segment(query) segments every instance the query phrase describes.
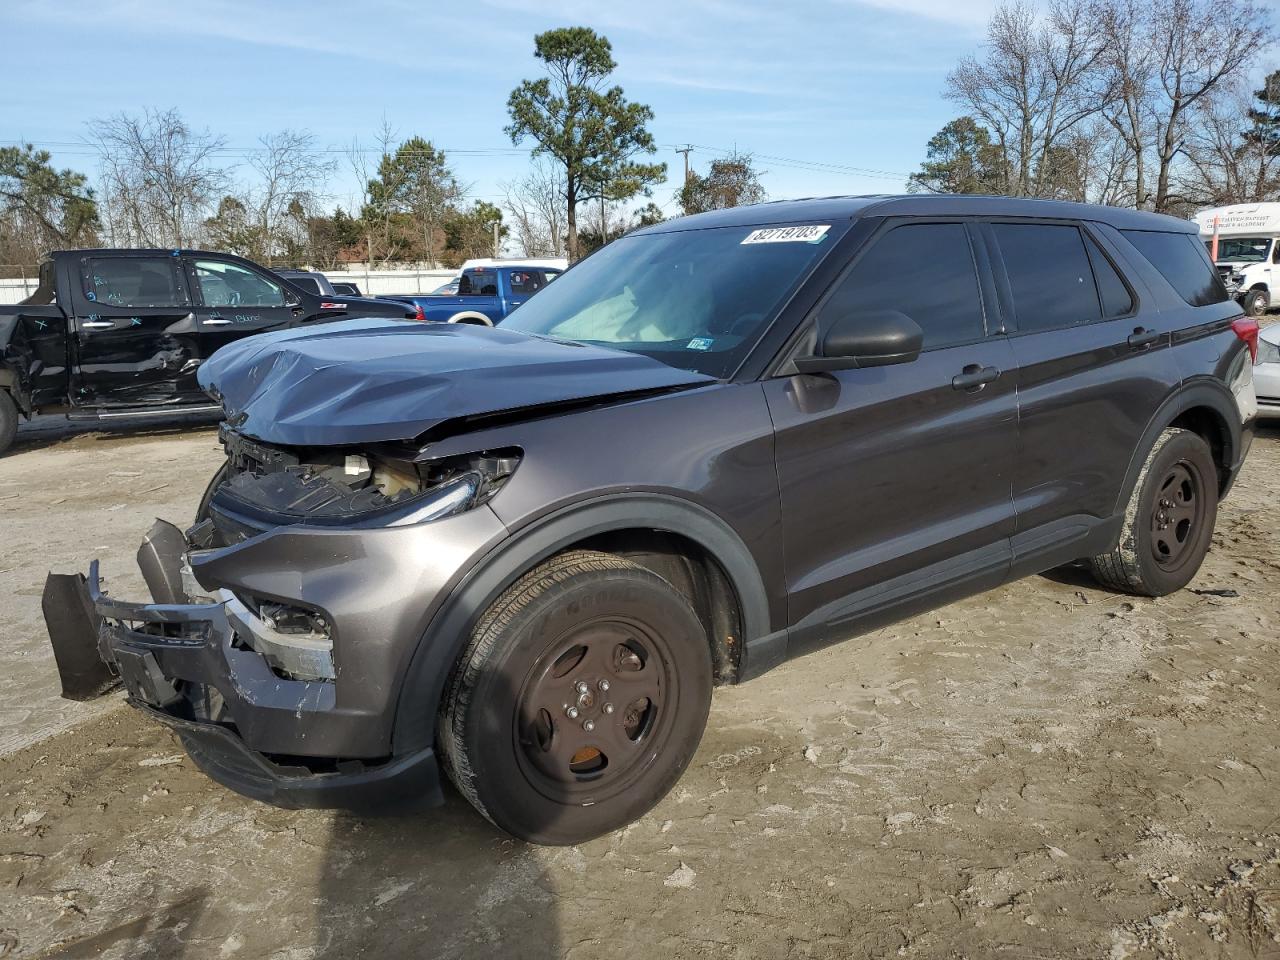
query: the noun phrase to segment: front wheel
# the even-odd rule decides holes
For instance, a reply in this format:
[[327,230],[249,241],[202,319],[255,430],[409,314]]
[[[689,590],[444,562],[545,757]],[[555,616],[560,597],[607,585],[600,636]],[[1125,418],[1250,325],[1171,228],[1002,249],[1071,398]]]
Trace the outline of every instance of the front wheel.
[[1242,300],[1242,306],[1244,311],[1249,317],[1260,318],[1266,313],[1270,305],[1269,291],[1258,289],[1248,291]]
[[705,630],[689,603],[667,581],[643,567],[609,554],[577,550],[556,556],[532,570],[501,595],[482,617],[454,671],[441,709],[439,741],[445,767],[458,790],[493,824],[521,839],[539,844],[572,845],[619,828],[645,814],[668,792],[686,768],[701,739],[709,711],[713,670]]
[[1218,502],[1217,472],[1210,448],[1201,436],[1184,429],[1164,429],[1146,458],[1128,503],[1119,544],[1111,551],[1090,560],[1095,578],[1109,588],[1152,597],[1168,595],[1185,586],[1196,574],[1208,550],[1215,525]]

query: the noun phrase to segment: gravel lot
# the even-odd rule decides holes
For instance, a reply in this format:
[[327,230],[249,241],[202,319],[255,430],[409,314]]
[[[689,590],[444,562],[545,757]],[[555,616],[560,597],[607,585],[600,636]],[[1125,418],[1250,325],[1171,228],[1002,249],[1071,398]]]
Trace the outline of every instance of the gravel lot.
[[639,824],[575,849],[534,849],[499,835],[457,798],[426,817],[378,820],[274,809],[232,795],[195,772],[169,734],[120,708],[117,696],[90,706],[60,702],[38,604],[45,570],[75,570],[97,554],[118,596],[143,595],[131,555],[153,515],[186,521],[219,457],[213,429],[145,426],[82,434],[54,420],[25,429],[18,450],[0,461],[0,590],[0,957],[312,958],[317,957],[914,957],[1107,958],[1280,957],[1280,475],[1280,430],[1263,431],[1219,522],[1213,550],[1192,589],[1156,602],[1109,594],[1071,570],[1026,580],[795,661],[746,686],[718,691],[703,748],[673,794]]

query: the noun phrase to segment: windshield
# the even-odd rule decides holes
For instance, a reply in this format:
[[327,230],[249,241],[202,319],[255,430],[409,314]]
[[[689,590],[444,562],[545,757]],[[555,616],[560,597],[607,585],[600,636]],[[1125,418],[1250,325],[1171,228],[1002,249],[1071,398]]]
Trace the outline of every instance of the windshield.
[[828,223],[769,227],[735,226],[621,237],[578,264],[506,318],[501,327],[557,338],[604,345],[647,355],[670,365],[717,377],[728,377],[771,323],[780,306],[836,241],[839,227]]
[[1248,238],[1218,238],[1218,261],[1257,262],[1262,262],[1266,259],[1272,240],[1268,237],[1252,237]]

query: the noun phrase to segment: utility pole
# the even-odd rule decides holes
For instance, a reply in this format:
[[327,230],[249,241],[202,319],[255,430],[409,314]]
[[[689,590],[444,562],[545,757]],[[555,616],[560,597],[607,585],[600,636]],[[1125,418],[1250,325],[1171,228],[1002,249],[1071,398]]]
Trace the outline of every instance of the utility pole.
[[501,220],[495,220],[492,225],[493,231],[493,255],[494,259],[500,258],[500,234]]
[[690,143],[683,148],[677,148],[675,152],[682,154],[684,161],[684,182],[688,184],[691,174],[689,160],[689,154],[693,149]]

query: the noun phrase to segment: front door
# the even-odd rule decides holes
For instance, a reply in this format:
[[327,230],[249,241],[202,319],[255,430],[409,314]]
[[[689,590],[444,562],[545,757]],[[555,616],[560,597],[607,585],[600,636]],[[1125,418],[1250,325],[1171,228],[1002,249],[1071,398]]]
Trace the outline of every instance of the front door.
[[248,335],[287,327],[299,321],[305,315],[297,294],[289,292],[276,280],[244,263],[221,258],[192,256],[187,261],[187,279],[195,294],[194,325],[195,343],[190,374],[192,387],[197,390],[195,368],[221,346]]
[[793,651],[812,641],[840,639],[870,620],[902,610],[909,601],[936,601],[954,589],[977,590],[1000,583],[1008,571],[1014,515],[1010,489],[1016,454],[1017,411],[1012,351],[1004,335],[989,332],[983,304],[992,297],[987,280],[981,284],[969,231],[962,222],[892,224],[875,237],[811,319],[819,331],[839,315],[882,309],[898,310],[913,318],[925,330],[924,350],[914,362],[821,374],[778,377],[764,383],[774,425]]
[[78,289],[74,293],[74,334],[71,397],[80,406],[126,405],[145,406],[182,402],[184,371],[193,355],[191,340],[183,335],[194,323],[191,300],[176,257],[154,255],[85,257],[80,260]]

